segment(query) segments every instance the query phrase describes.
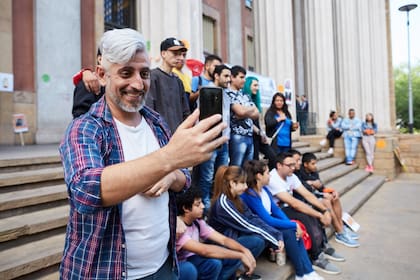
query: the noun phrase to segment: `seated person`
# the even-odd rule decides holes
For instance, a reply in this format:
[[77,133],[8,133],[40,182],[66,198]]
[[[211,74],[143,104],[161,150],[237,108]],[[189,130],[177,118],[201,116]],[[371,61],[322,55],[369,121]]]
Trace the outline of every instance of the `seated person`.
[[261,161],[255,160],[245,162],[244,167],[247,174],[247,180],[248,190],[241,195],[242,200],[247,204],[250,209],[269,225],[278,229],[282,232],[284,239],[286,253],[295,268],[296,279],[324,279],[313,271],[312,265],[303,243],[302,236],[302,230],[296,222],[291,221],[277,205],[267,187],[270,178],[269,169],[267,165]]
[[[246,180],[246,175],[243,169],[238,166],[221,166],[216,172],[212,202],[210,210],[209,223],[212,227],[226,235],[238,241],[242,238],[246,239],[256,234],[262,239],[266,241],[264,244],[275,252],[283,252],[284,248],[283,236],[280,231],[268,225],[250,210],[240,199],[240,195],[247,189]],[[264,247],[261,250],[258,255],[263,251]]]
[[330,213],[332,218],[332,224],[335,230],[335,240],[339,243],[349,247],[358,247],[361,245],[353,239],[358,239],[358,235],[354,233],[343,224],[342,217],[342,208],[338,193],[334,190],[330,189],[326,189],[324,185],[320,179],[319,174],[317,171],[317,157],[312,153],[305,153],[302,157],[303,169],[302,167],[295,171],[296,174],[306,188],[320,199],[324,206],[332,210]]
[[[236,241],[221,234],[213,229],[201,218],[203,214],[204,205],[201,198],[201,192],[196,188],[192,188],[177,196],[177,206],[179,217],[177,227],[183,226],[182,221],[186,227],[186,231],[177,238],[176,247],[178,258],[180,262],[180,279],[192,279],[192,275],[185,273],[189,263],[195,267],[196,273],[193,269],[193,275],[197,274],[199,279],[231,279],[242,264],[246,268],[246,273],[241,277],[244,279],[262,279],[251,274],[256,267],[256,261],[250,250],[244,247],[248,245],[254,250],[261,251],[263,247],[264,243],[258,236],[249,236],[247,240],[241,240],[245,246]],[[205,241],[209,240],[222,246],[203,243],[199,240]]]
[[338,116],[337,112],[333,111],[331,111],[329,115],[329,118],[327,122],[327,132],[326,139],[321,140],[320,143],[321,146],[325,146],[327,142],[327,138],[328,139],[329,145],[328,153],[330,154],[334,154],[334,148],[335,140],[340,137],[341,137],[342,133],[341,125],[342,119],[342,118]]
[[[344,261],[344,258],[335,253],[334,249],[328,246],[327,240],[324,231],[323,226],[329,226],[331,222],[330,210],[326,207],[310,192],[304,187],[296,175],[293,174],[297,164],[292,153],[287,152],[278,154],[276,168],[270,172],[270,178],[268,188],[273,196],[275,201],[289,218],[301,221],[305,226],[311,238],[312,246],[308,252],[313,263],[314,269],[330,274],[340,274],[340,269],[327,260]],[[293,196],[294,191],[300,194],[309,204],[303,202]]]

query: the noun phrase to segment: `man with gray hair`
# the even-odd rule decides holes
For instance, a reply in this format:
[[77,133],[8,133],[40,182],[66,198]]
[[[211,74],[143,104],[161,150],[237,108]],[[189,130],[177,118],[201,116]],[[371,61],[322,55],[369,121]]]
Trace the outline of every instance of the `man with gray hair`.
[[160,115],[143,105],[150,85],[150,64],[143,37],[137,31],[130,29],[116,29],[103,33],[100,44],[102,60],[96,71],[99,78],[105,85],[105,94],[99,101],[93,104],[89,112],[76,119],[70,124],[60,145],[60,150],[70,202],[70,215],[67,228],[64,252],[60,268],[60,279],[176,279],[175,229],[176,225],[176,209],[174,193],[182,190],[190,185],[190,177],[186,168],[209,159],[215,149],[227,141],[227,137],[217,137],[226,126],[225,122],[216,125],[221,119],[221,115],[215,115],[194,125],[199,118],[197,110],[182,123],[172,137],[169,128]]

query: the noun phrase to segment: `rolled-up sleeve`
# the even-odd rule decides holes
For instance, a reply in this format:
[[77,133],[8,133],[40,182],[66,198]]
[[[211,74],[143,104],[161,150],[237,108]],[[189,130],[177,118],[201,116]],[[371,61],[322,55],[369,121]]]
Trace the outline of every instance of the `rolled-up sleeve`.
[[91,120],[87,120],[85,118],[74,121],[69,127],[64,137],[60,146],[60,153],[64,169],[65,181],[68,187],[68,193],[75,208],[79,213],[89,214],[95,212],[97,209],[102,208],[101,191],[101,175],[105,166],[101,153],[102,137],[97,125],[93,124]]

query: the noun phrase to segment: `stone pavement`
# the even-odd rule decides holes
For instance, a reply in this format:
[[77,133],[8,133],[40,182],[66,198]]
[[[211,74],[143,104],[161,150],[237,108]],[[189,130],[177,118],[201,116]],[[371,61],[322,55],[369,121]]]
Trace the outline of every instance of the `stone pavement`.
[[420,174],[402,174],[396,179],[386,183],[374,194],[354,216],[356,220],[361,226],[359,233],[361,246],[357,248],[348,248],[331,240],[331,245],[347,258],[346,262],[336,263],[344,271],[340,275],[332,276],[320,273],[326,280],[364,280],[379,279],[383,280],[400,279],[420,279],[420,264],[419,260],[420,250],[419,242],[420,238]]

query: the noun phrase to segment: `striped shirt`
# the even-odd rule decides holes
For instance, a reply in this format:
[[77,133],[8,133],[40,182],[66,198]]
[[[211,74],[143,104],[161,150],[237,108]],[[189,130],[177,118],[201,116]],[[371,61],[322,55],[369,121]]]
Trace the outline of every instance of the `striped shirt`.
[[[124,162],[123,150],[116,126],[104,96],[97,103],[93,104],[89,112],[76,119],[70,124],[60,145],[60,153],[64,169],[65,181],[67,185],[70,207],[70,215],[66,235],[64,251],[60,269],[60,279],[127,279],[127,256],[124,232],[121,219],[122,211],[122,203],[108,207],[103,207],[100,192],[101,176],[103,169],[107,166]],[[160,147],[166,145],[170,137],[170,130],[159,114],[145,106],[139,111],[151,128],[159,143]],[[175,243],[176,213],[175,194],[169,190],[169,225],[171,234],[168,249],[175,261],[173,265],[175,269],[176,256]],[[182,169],[187,179],[186,186],[190,186],[190,178],[188,170]]]

